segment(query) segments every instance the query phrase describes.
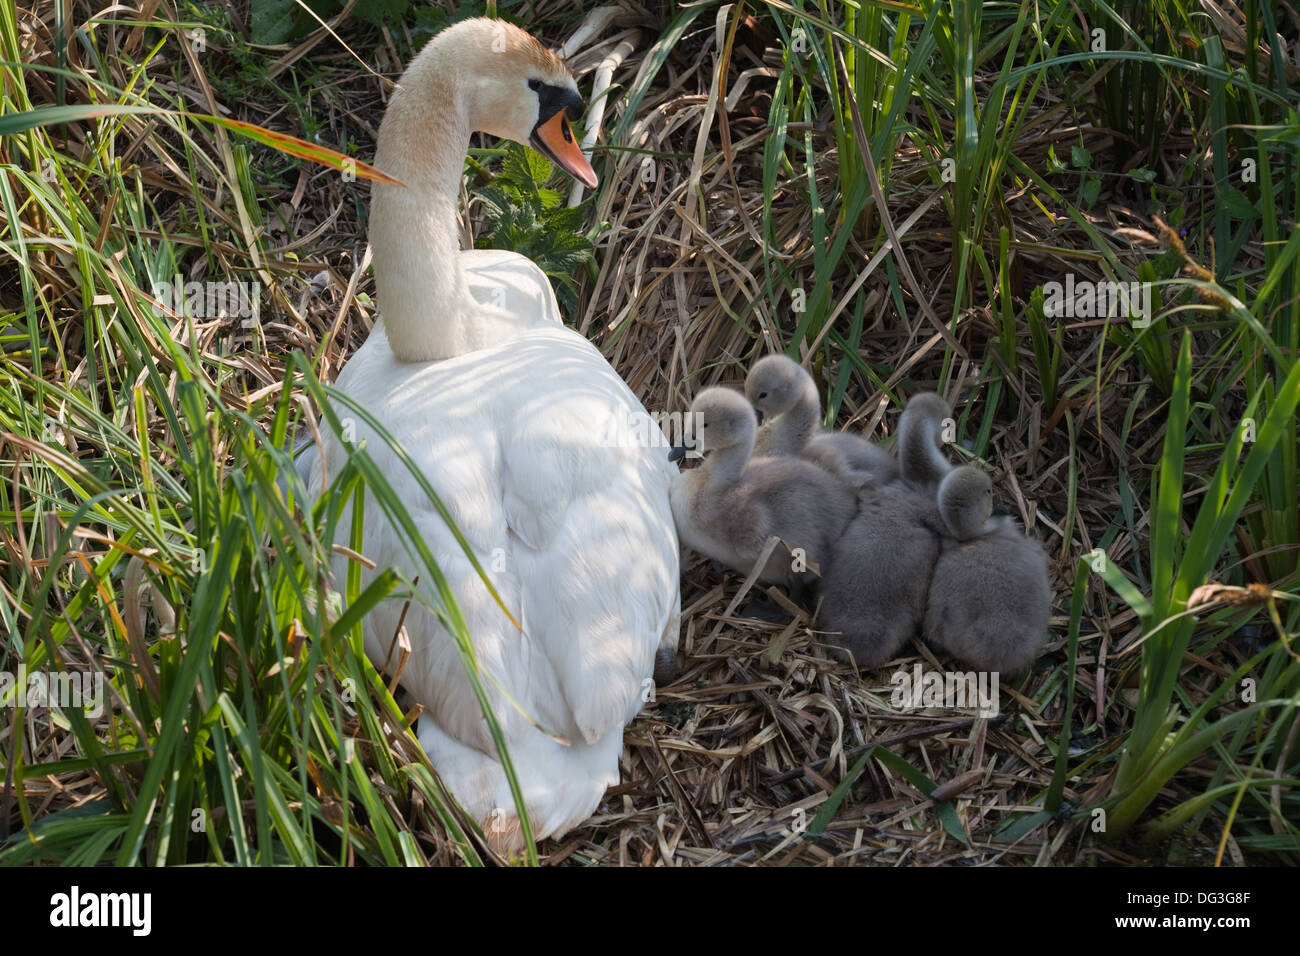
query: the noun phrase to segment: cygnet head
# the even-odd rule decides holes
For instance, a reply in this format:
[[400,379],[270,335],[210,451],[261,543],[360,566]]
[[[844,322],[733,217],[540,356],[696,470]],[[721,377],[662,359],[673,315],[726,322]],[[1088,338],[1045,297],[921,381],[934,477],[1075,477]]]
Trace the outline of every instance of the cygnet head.
[[499,19],[475,18],[456,23],[436,35],[414,59],[398,83],[381,128],[377,165],[390,137],[401,132],[403,148],[417,156],[428,155],[439,130],[451,125],[464,127],[463,132],[479,131],[533,147],[590,188],[598,185],[596,175],[578,145],[568,124],[582,116],[583,103],[573,76],[563,60],[522,29]]
[[905,407],[905,414],[919,421],[927,422],[936,427],[951,414],[949,406],[938,394],[931,392],[921,392],[911,397]]
[[727,388],[715,387],[699,392],[690,409],[695,445],[699,451],[719,451],[735,448],[743,449],[747,457],[754,443],[757,425],[753,409],[740,393]]
[[774,418],[789,412],[805,394],[813,383],[810,374],[792,359],[784,355],[774,354],[760,359],[751,369],[745,381],[745,396],[753,407],[765,418]]
[[938,506],[944,521],[952,535],[959,540],[968,540],[979,536],[989,531],[993,507],[992,484],[988,475],[974,466],[962,466],[952,470],[943,479],[938,490]]

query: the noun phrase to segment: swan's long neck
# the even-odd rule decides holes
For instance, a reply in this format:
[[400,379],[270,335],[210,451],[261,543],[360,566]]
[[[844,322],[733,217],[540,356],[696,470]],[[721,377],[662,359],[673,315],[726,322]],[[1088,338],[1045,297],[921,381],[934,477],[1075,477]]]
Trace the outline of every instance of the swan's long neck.
[[952,466],[940,450],[938,442],[940,422],[930,417],[910,416],[905,413],[900,420],[898,443],[898,454],[901,474],[906,481],[922,485],[937,483],[952,470]]
[[776,420],[773,427],[778,429],[778,443],[786,454],[798,454],[820,427],[820,398],[814,379],[805,375],[802,380],[797,399],[789,409]]
[[752,454],[754,440],[752,435],[748,441],[712,451],[704,465],[708,470],[707,484],[710,489],[718,489],[738,483]]
[[378,302],[391,351],[400,361],[421,362],[447,358],[494,344],[496,329],[479,314],[470,295],[460,260],[457,215],[460,181],[472,129],[455,60],[443,50],[429,49],[421,56],[420,69],[408,71],[392,98],[380,127],[374,165],[406,184],[404,189],[375,183],[372,193],[370,232]]

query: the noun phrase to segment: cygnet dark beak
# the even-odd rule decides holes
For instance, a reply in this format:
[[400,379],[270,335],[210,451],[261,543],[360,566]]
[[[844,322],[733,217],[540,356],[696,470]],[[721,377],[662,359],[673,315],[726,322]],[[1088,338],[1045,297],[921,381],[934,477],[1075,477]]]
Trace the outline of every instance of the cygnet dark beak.
[[670,451],[668,458],[669,462],[678,462],[684,459],[690,449],[684,446],[674,446]]
[[756,408],[754,409],[758,425],[761,426],[764,420],[764,414],[761,409]]

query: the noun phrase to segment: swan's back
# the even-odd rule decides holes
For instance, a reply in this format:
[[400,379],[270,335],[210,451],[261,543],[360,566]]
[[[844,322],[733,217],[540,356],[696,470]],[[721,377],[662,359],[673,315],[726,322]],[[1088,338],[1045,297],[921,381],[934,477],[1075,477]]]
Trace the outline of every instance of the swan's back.
[[[470,297],[476,302],[476,322],[490,320],[505,323],[516,333],[539,327],[564,325],[547,275],[531,260],[510,250],[462,250],[459,259]],[[511,332],[502,332],[502,339]]]
[[[675,647],[679,606],[677,548],[666,490],[672,470],[664,448],[645,447],[641,404],[587,340],[545,316],[506,344],[433,363],[398,363],[379,328],[346,366],[337,383],[401,441],[450,512],[522,632],[503,613],[453,536],[406,469],[382,441],[359,421],[354,430],[402,500],[453,592],[472,636],[484,686],[506,734],[538,837],[562,832],[591,814],[608,784],[616,782],[622,728],[638,711],[661,639]],[[466,809],[481,822],[513,816],[513,804],[492,741],[453,641],[431,612],[413,602],[405,620],[413,651],[401,681],[426,708],[419,735],[444,779]],[[394,565],[418,573],[374,498],[367,497],[364,552],[380,569]],[[387,658],[402,606],[389,600],[366,617],[366,651],[379,666]],[[345,453],[329,435],[324,458],[332,476],[343,465]],[[502,271],[491,268],[471,289],[493,288]],[[559,744],[531,725],[532,719],[572,744]],[[425,575],[420,590],[436,594]],[[520,312],[518,302],[506,301],[507,311]]]

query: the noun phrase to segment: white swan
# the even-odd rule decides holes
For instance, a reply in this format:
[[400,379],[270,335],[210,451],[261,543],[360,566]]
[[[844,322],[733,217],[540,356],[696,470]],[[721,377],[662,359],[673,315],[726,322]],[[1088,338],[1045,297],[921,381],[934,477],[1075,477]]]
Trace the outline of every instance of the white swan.
[[[582,108],[575,81],[563,62],[526,33],[501,21],[474,19],[447,28],[423,49],[400,80],[379,130],[375,164],[407,187],[373,186],[370,232],[378,301],[384,318],[338,377],[337,387],[357,400],[403,444],[448,508],[521,630],[504,614],[417,483],[382,441],[359,421],[355,429],[406,505],[450,585],[469,628],[492,705],[502,725],[536,839],[560,834],[591,816],[608,786],[618,781],[623,727],[640,711],[657,654],[676,651],[679,618],[678,549],[667,493],[673,472],[664,447],[650,448],[635,427],[649,421],[641,404],[593,345],[562,324],[548,279],[533,263],[515,253],[458,250],[457,196],[470,135],[475,130],[533,145],[590,187],[596,178],[567,126]],[[418,735],[442,780],[500,851],[516,854],[522,846],[519,822],[504,772],[451,637],[430,613],[412,603],[405,622],[413,650],[401,682],[425,708]],[[372,498],[367,505],[363,551],[379,565],[414,569],[395,531]],[[374,609],[365,622],[366,652],[379,665],[388,654],[402,606],[394,600]],[[338,474],[347,452],[327,434],[322,457],[330,475]],[[312,466],[312,491],[320,493],[320,460]],[[519,709],[568,741],[543,734]]]

